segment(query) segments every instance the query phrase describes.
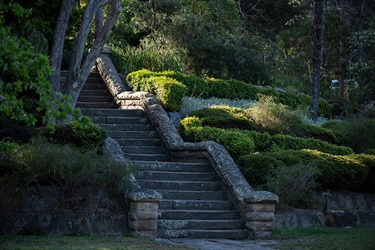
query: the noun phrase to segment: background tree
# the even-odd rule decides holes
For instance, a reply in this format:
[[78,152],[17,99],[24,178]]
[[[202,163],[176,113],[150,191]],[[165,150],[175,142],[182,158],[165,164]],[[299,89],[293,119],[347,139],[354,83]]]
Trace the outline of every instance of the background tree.
[[313,11],[314,18],[313,19],[313,32],[314,34],[313,39],[314,47],[313,54],[312,77],[311,75],[312,83],[312,98],[311,111],[311,115],[314,121],[316,121],[318,117],[318,103],[319,99],[320,79],[321,78],[320,69],[322,64],[323,54],[323,45],[324,23],[324,8],[325,0],[314,0]]

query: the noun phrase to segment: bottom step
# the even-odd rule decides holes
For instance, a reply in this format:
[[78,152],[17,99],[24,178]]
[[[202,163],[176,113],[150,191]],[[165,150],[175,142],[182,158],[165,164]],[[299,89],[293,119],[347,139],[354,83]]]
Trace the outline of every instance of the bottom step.
[[211,238],[232,239],[244,239],[249,237],[249,233],[248,231],[244,229],[245,230],[181,230],[163,229],[159,229],[158,232],[158,236],[161,238]]

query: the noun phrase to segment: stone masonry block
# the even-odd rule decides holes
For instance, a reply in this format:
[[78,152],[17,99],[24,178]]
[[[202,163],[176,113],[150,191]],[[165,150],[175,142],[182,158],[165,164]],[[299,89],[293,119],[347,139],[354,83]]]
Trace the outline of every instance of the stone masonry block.
[[269,221],[271,222],[275,220],[275,216],[273,212],[248,212],[246,215],[246,219],[249,221]]
[[133,220],[135,221],[130,221],[129,224],[130,228],[131,228],[136,231],[140,232],[145,231],[153,231],[157,230],[157,221],[155,220]]
[[271,233],[274,229],[274,223],[272,222],[265,222],[251,221],[246,223],[246,227],[254,231],[254,232],[263,231],[271,231]]
[[158,214],[158,212],[140,211],[131,211],[129,214],[129,219],[136,220],[157,220]]
[[275,204],[269,203],[249,203],[251,204],[246,204],[246,211],[249,212],[274,212],[275,210]]
[[138,202],[131,202],[130,205],[130,211],[142,211],[153,212],[157,212],[158,208],[158,203],[139,202]]

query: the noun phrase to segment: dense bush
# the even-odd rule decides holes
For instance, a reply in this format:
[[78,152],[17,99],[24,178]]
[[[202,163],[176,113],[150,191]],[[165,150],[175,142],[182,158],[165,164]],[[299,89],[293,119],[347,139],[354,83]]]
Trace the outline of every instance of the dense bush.
[[283,166],[290,166],[301,163],[304,164],[314,163],[319,168],[320,172],[317,179],[320,189],[327,189],[338,190],[343,189],[356,190],[363,189],[364,185],[370,183],[374,184],[374,180],[369,174],[373,169],[375,157],[371,155],[357,155],[353,154],[344,156],[332,155],[312,150],[285,150],[287,151],[270,152],[259,154],[253,154],[240,157],[238,163],[247,179],[251,185],[261,185],[265,184],[267,176],[276,168]]
[[305,164],[299,163],[294,165],[288,166],[283,165],[273,169],[266,178],[266,182],[262,187],[266,190],[276,193],[279,197],[279,201],[278,206],[282,207],[289,206],[296,208],[313,208],[317,205],[313,192],[317,185],[316,180],[321,171],[313,163]]
[[221,128],[230,128],[247,129],[251,130],[252,129],[260,129],[260,127],[246,117],[245,113],[242,109],[238,108],[234,108],[222,106],[215,106],[215,107],[200,109],[202,110],[197,110],[190,113],[190,116],[194,116],[199,118],[204,126],[209,126]]
[[20,186],[39,185],[59,185],[73,187],[91,186],[98,188],[104,187],[114,191],[123,190],[127,184],[125,176],[129,174],[131,169],[127,163],[121,162],[114,159],[111,155],[107,154],[98,155],[95,150],[80,151],[69,145],[61,145],[48,142],[45,138],[37,137],[32,140],[29,144],[24,144],[14,149],[12,153],[8,155],[1,155],[0,166],[1,172],[0,181],[8,185]]
[[272,135],[272,139],[273,144],[269,150],[270,151],[277,151],[291,149],[293,150],[308,149],[318,150],[329,154],[338,155],[348,155],[354,153],[352,149],[348,147],[335,145],[317,139],[309,138],[305,138],[295,137],[287,135],[278,134],[273,136]]
[[37,133],[49,139],[49,141],[60,144],[71,144],[77,147],[85,149],[97,149],[100,143],[107,137],[107,133],[104,129],[97,125],[91,122],[83,124],[76,122],[72,122],[70,123],[56,126],[54,130],[50,130],[49,128],[41,128]]
[[[156,97],[159,101],[166,109],[174,111],[181,109],[182,99],[185,95],[187,91],[186,86],[176,80],[172,78],[156,74],[154,75],[149,72],[151,71],[144,70],[136,74],[128,74],[127,78],[130,85],[135,91],[143,91],[151,93],[156,95]],[[149,77],[142,77],[146,75]]]
[[[258,88],[250,84],[236,80],[226,80],[210,78],[202,78],[195,76],[172,71],[154,72],[144,69],[138,71],[129,73],[126,78],[126,80],[135,90],[142,89],[140,86],[148,83],[144,79],[154,76],[166,76],[175,79],[183,84],[187,87],[187,95],[204,98],[214,97],[232,99],[239,99],[241,98],[257,100],[259,94],[271,96],[276,103],[280,103],[292,107],[290,108],[305,107],[309,107],[311,103],[311,97],[301,94],[296,94],[288,92],[279,92],[271,88]],[[331,108],[329,103],[322,99],[319,99],[319,115],[326,117],[331,117]]]

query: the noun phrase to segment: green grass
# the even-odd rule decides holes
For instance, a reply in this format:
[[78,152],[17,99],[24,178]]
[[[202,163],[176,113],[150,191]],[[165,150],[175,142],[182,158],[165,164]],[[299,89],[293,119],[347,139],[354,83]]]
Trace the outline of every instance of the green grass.
[[279,242],[274,245],[270,245],[266,246],[276,249],[299,249],[340,250],[348,249],[349,250],[371,250],[375,249],[375,228],[329,228],[311,227],[313,228],[295,229],[276,229],[272,237]]
[[63,236],[54,237],[40,236],[8,236],[0,235],[0,249],[9,250],[31,250],[35,249],[42,250],[80,250],[84,249],[107,250],[123,249],[136,250],[148,250],[153,249],[159,250],[191,249],[183,246],[176,246],[164,243],[158,242],[152,239],[146,238],[119,237],[103,236],[85,236],[81,237]]

